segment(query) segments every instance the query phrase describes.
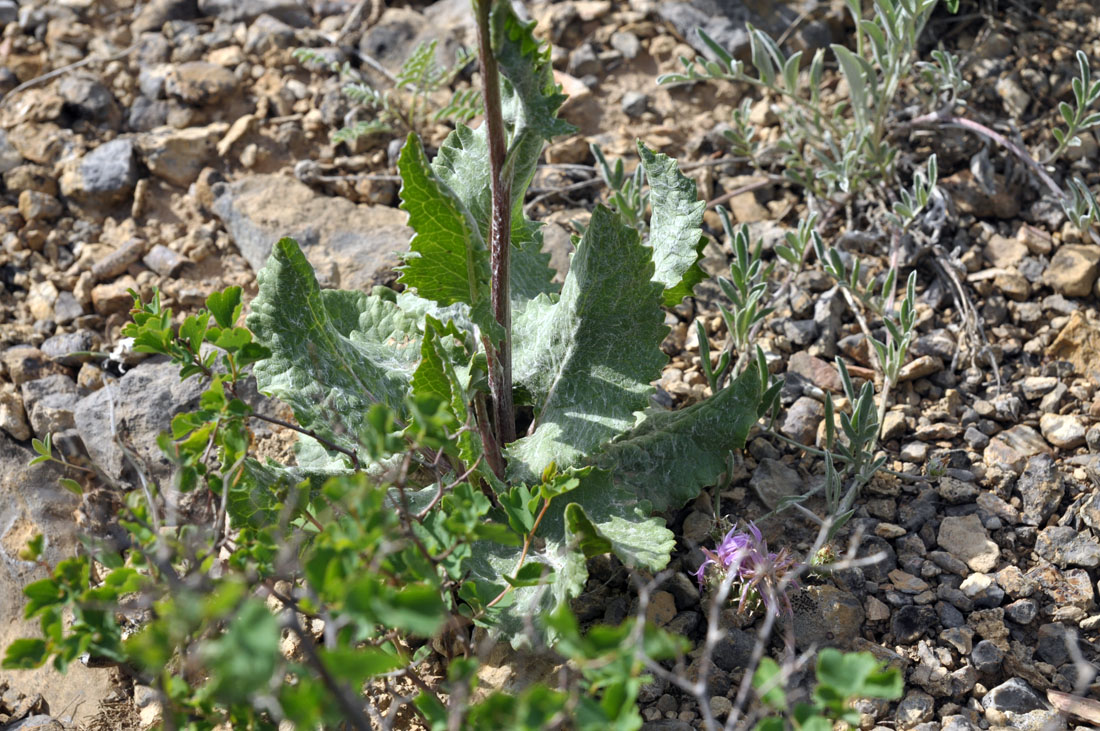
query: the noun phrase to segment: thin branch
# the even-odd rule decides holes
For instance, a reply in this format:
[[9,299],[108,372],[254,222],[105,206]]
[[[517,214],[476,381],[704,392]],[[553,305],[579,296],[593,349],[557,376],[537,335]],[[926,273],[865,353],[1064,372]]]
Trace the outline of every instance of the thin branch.
[[316,440],[330,450],[335,451],[349,457],[352,461],[354,470],[358,472],[361,468],[359,459],[357,453],[353,450],[342,447],[319,435],[314,430],[304,428],[292,423],[254,411],[249,416],[256,419],[291,429]]

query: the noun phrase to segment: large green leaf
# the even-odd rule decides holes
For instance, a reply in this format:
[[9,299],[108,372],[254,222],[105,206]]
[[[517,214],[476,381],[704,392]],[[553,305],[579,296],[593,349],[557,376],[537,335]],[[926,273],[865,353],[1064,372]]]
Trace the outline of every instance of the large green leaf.
[[698,265],[706,240],[701,229],[705,201],[699,201],[695,182],[681,174],[676,159],[650,150],[639,140],[636,146],[651,189],[650,200],[652,208],[649,241],[655,266],[654,281],[661,283],[665,289],[664,304],[670,307],[680,303],[684,297],[691,296],[695,285],[707,276]]
[[654,511],[677,509],[696,496],[701,489],[712,484],[726,467],[726,458],[731,450],[743,447],[749,431],[758,418],[757,411],[761,396],[759,375],[754,364],[727,387],[705,401],[677,411],[651,411],[638,426],[606,446],[601,453],[593,456],[588,462],[612,473],[616,485],[627,489],[637,500],[647,501]]
[[[524,218],[522,207],[526,191],[533,177],[544,144],[555,136],[571,133],[575,128],[555,116],[565,98],[554,81],[549,47],[536,40],[532,32],[533,24],[522,24],[507,3],[497,2],[493,9],[491,19],[492,42],[501,73],[502,115],[507,134],[507,150],[505,171],[511,192],[512,212],[512,245],[511,283],[513,303],[517,310],[538,294],[556,291],[548,255],[541,252],[542,239],[538,224]],[[460,124],[447,138],[432,164],[434,172],[458,197],[477,223],[484,240],[488,238],[491,215],[490,170],[488,161],[487,128],[483,123],[476,131]]]
[[409,213],[408,225],[415,231],[401,271],[401,282],[407,286],[415,288],[420,296],[446,305],[462,301],[476,310],[481,301],[489,297],[489,257],[481,231],[464,204],[445,182],[440,181],[428,163],[422,144],[415,134],[410,133],[399,158],[398,169],[402,179],[401,208]]
[[276,243],[267,265],[258,275],[259,289],[246,323],[258,342],[271,350],[272,356],[254,366],[259,390],[283,400],[293,408],[298,424],[343,447],[355,449],[364,435],[372,433],[365,419],[370,404],[382,402],[401,414],[411,375],[421,350],[417,319],[400,309],[391,299],[363,293],[320,289],[310,265],[293,239],[285,238]]
[[[637,501],[629,492],[613,485],[607,472],[593,471],[578,487],[553,501],[537,531],[539,540],[528,553],[525,563],[543,564],[553,571],[551,579],[543,585],[517,588],[507,596],[508,607],[494,617],[495,627],[517,647],[528,645],[530,629],[546,632],[552,642],[553,636],[541,622],[542,618],[581,592],[587,579],[586,557],[612,551],[628,566],[651,572],[659,571],[667,565],[676,540],[661,518],[650,517],[636,507]],[[467,566],[471,571],[470,578],[484,586],[483,595],[494,596],[507,586],[504,577],[514,575],[522,549],[489,543],[478,543]]]
[[535,431],[509,447],[509,472],[514,479],[533,480],[551,461],[564,469],[580,461],[587,453],[635,425],[635,412],[643,410],[666,358],[658,347],[664,335],[660,285],[652,282],[653,266],[649,250],[640,244],[637,232],[607,208],[598,206],[574,256],[559,300],[542,295],[515,317],[513,324],[514,379],[531,393],[536,404]]

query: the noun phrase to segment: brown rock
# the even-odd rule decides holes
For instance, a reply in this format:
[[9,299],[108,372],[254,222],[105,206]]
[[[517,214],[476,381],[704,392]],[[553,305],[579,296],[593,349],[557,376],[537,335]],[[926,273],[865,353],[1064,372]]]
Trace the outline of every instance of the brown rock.
[[1090,293],[1100,271],[1100,246],[1068,244],[1060,247],[1054,255],[1043,277],[1043,282],[1051,287],[1057,292],[1066,296],[1083,297]]
[[1065,360],[1073,364],[1076,371],[1092,380],[1094,384],[1100,385],[1100,327],[1086,319],[1085,315],[1075,310],[1070,316],[1069,320],[1046,350],[1046,356],[1052,360]]
[[945,517],[941,523],[937,537],[937,544],[947,552],[965,562],[974,571],[985,573],[991,572],[995,566],[1000,554],[999,546],[989,539],[985,528],[976,514]]
[[165,91],[168,95],[193,106],[206,106],[216,104],[228,98],[236,90],[238,82],[233,73],[221,66],[211,63],[199,61],[193,61],[176,65],[165,78]]
[[31,431],[27,421],[22,399],[17,388],[12,384],[0,382],[0,428],[18,440],[30,439]]
[[18,204],[20,215],[28,222],[54,219],[61,215],[62,207],[59,201],[51,195],[31,190],[23,190],[19,196]]
[[941,371],[945,368],[942,360],[935,356],[925,355],[917,358],[901,367],[898,373],[898,378],[899,382],[903,382],[929,376]]
[[91,292],[91,299],[96,312],[103,315],[126,312],[133,305],[133,297],[126,291],[130,288],[137,290],[137,284],[132,276],[126,275],[112,282],[95,286]]
[[95,263],[91,269],[92,275],[96,281],[103,281],[111,279],[125,272],[129,266],[140,259],[145,253],[148,243],[143,239],[134,237],[125,242],[122,246],[116,249]]
[[68,369],[56,363],[40,350],[28,345],[16,345],[0,353],[0,358],[7,370],[10,379],[13,384],[19,386],[26,382],[36,380],[52,374],[70,374]]
[[193,127],[180,130],[164,127],[141,136],[138,143],[150,172],[176,186],[186,188],[197,179],[201,171],[213,158],[217,141],[227,130],[227,123],[220,122],[203,127]]
[[55,197],[58,193],[58,184],[47,168],[36,164],[23,164],[10,169],[3,176],[5,187],[10,191],[35,191]]
[[649,604],[646,608],[646,620],[656,625],[661,626],[667,625],[676,615],[675,597],[669,592],[665,591],[658,591],[653,594]]
[[963,170],[955,174],[943,179],[939,183],[954,201],[961,212],[970,214],[980,218],[994,217],[1001,218],[1015,218],[1019,211],[1019,197],[1016,191],[1010,191],[1003,176],[994,174],[994,186],[995,192],[991,195],[985,191],[969,170]]
[[788,372],[796,373],[809,381],[815,386],[838,393],[843,392],[843,385],[839,374],[832,364],[820,358],[815,357],[804,351],[800,351],[790,356],[787,368]]
[[1013,268],[1028,254],[1028,246],[1017,238],[1010,238],[994,234],[985,248],[984,252],[986,258],[993,267],[1006,268]]

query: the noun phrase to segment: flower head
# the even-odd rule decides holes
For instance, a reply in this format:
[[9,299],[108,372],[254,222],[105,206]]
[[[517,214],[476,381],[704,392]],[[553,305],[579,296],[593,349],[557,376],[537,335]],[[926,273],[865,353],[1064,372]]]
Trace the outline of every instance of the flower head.
[[[754,611],[762,601],[768,608],[780,600],[786,613],[792,613],[791,605],[782,585],[782,578],[798,565],[798,561],[784,548],[777,552],[770,552],[760,531],[751,521],[745,531],[739,531],[736,527],[730,530],[714,550],[701,549],[706,559],[695,574],[701,588],[709,582],[714,586],[720,585],[731,572],[735,574],[731,584],[733,591],[731,601],[735,596],[738,601],[738,611]],[[798,588],[797,582],[790,582],[790,588]]]

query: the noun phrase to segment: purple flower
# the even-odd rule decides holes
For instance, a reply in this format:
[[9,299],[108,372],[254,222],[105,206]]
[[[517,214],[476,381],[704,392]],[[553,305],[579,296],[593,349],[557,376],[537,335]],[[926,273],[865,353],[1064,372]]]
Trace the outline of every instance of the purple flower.
[[[799,563],[784,547],[778,553],[770,552],[760,530],[750,521],[747,531],[730,530],[714,551],[703,547],[702,551],[706,559],[695,574],[701,589],[710,578],[716,586],[732,571],[736,574],[732,582],[734,593],[731,597],[738,596],[738,611],[744,611],[747,605],[751,612],[760,600],[769,608],[779,599],[787,613],[792,613],[790,602],[785,592],[780,591],[781,579]],[[790,588],[798,588],[797,582],[791,582]]]

